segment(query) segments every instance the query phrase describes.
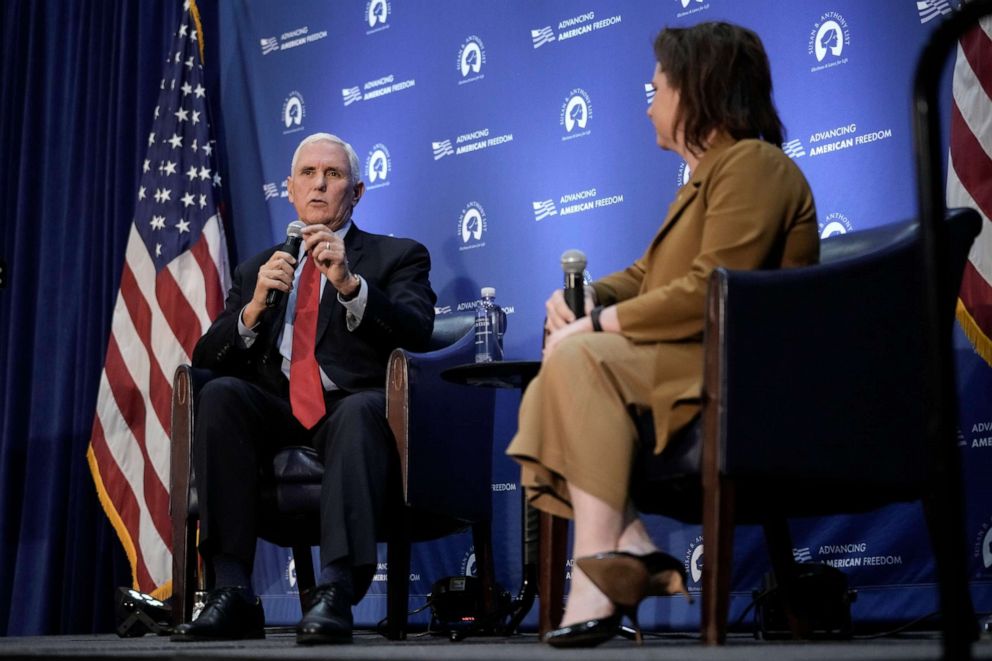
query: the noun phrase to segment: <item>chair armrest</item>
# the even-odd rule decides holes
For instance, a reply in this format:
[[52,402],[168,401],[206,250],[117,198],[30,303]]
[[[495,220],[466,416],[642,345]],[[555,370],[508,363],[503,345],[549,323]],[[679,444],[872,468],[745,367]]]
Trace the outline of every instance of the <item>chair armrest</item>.
[[[189,510],[192,468],[191,463],[192,442],[195,419],[195,403],[202,386],[218,375],[212,371],[183,364],[176,368],[173,381],[171,428],[170,497],[170,513],[175,521],[186,516]],[[177,513],[182,513],[182,517],[177,517]]]
[[469,522],[489,519],[491,515],[491,478],[494,393],[491,389],[464,386],[445,382],[440,375],[447,368],[474,361],[474,331],[470,328],[454,344],[436,351],[418,353],[397,349],[391,354],[387,369],[387,417],[396,441],[400,460],[404,501],[409,506],[446,515]]

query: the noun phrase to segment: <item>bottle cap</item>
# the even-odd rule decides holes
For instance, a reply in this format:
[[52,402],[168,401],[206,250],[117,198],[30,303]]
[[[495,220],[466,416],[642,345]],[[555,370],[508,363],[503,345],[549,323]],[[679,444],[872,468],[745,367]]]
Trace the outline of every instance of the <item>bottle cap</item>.
[[484,298],[488,297],[490,298],[494,298],[496,294],[496,291],[494,287],[483,287],[481,290],[481,296]]

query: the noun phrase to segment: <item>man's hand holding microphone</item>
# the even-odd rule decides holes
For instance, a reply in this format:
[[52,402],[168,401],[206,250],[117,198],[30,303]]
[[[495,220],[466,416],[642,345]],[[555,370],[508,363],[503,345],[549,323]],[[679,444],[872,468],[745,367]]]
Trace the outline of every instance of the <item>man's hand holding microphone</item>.
[[350,270],[343,240],[331,232],[324,224],[307,225],[298,219],[287,226],[287,239],[284,245],[274,252],[259,269],[253,298],[242,312],[242,322],[249,328],[254,327],[266,310],[277,306],[283,296],[292,289],[300,244],[306,245],[305,258],[312,258],[316,267],[346,301],[357,294],[361,282]]

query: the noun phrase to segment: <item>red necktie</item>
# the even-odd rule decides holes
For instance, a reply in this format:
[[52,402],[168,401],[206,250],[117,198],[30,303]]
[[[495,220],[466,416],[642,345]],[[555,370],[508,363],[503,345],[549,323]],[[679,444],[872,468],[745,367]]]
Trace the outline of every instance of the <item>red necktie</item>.
[[319,280],[320,273],[307,253],[299,282],[297,295],[290,369],[290,400],[293,414],[307,430],[312,428],[326,413],[318,364],[315,357],[315,344],[320,294]]

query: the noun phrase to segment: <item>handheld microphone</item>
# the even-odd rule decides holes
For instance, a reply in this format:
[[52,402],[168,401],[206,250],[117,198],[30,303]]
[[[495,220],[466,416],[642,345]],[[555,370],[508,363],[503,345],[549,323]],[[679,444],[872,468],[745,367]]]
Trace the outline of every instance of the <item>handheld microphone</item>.
[[584,301],[585,297],[583,273],[587,264],[587,257],[581,250],[571,249],[562,254],[561,260],[562,268],[564,272],[564,295],[565,301],[577,318],[585,317]]
[[[280,250],[289,254],[295,258],[297,257],[302,240],[302,229],[306,226],[301,220],[295,220],[288,224],[286,231],[287,237],[286,241]],[[277,306],[281,300],[283,292],[277,289],[272,289],[267,292],[265,304],[268,309]]]

